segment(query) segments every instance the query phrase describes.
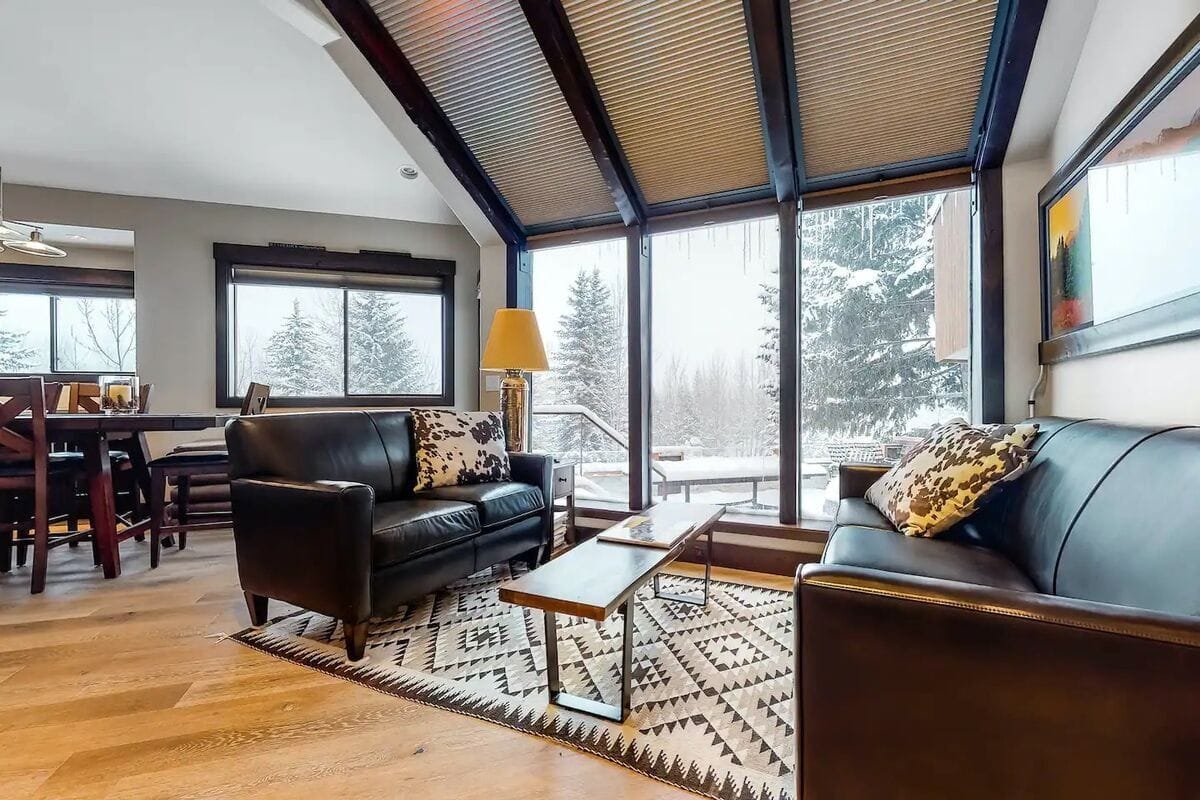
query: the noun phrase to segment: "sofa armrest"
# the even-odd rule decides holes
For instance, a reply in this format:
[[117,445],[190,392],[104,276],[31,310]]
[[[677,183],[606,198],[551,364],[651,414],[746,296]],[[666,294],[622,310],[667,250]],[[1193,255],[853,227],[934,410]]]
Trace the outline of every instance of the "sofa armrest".
[[871,486],[891,468],[885,465],[858,463],[843,463],[838,466],[839,486],[839,499],[856,498],[864,498],[867,491]]
[[549,559],[553,536],[553,476],[554,464],[553,457],[545,454],[529,453],[509,453],[512,480],[540,487],[543,498],[543,508],[541,516],[543,523],[543,560]]
[[374,494],[370,486],[357,483],[329,481],[304,482],[272,477],[239,478],[230,483],[239,576],[244,591],[292,603],[345,621],[360,622],[370,618],[371,543]]
[[805,565],[798,574],[796,589],[797,725],[802,796],[856,798],[887,796],[1000,798],[1053,797],[1181,796],[1186,786],[1200,785],[1200,766],[1192,755],[1200,745],[1200,691],[1193,676],[1200,673],[1200,620],[1120,606],[835,565]]

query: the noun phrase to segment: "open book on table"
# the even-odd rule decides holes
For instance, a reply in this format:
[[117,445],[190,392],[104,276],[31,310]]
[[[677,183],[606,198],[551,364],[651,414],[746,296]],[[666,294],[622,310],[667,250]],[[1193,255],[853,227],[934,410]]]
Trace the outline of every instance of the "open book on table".
[[670,521],[656,520],[646,516],[633,516],[598,534],[598,539],[602,541],[669,549],[676,545],[694,529],[694,524],[679,520]]

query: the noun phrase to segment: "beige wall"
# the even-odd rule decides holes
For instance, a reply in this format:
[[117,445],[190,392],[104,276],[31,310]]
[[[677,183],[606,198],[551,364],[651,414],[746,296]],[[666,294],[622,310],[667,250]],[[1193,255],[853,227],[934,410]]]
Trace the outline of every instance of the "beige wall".
[[263,245],[273,242],[322,245],[334,250],[378,249],[410,252],[416,256],[452,259],[457,263],[455,325],[455,397],[457,407],[476,408],[478,400],[476,283],[478,274],[480,249],[463,227],[128,196],[110,195],[13,185],[5,187],[5,209],[11,216],[43,222],[132,230],[135,235],[134,268],[136,275],[138,370],[143,379],[155,382],[155,404],[160,410],[203,411],[215,408],[215,284],[212,245],[216,242]]
[[[1038,377],[1038,344],[1040,337],[1039,237],[1037,195],[1049,176],[1049,163],[1044,158],[1005,164],[1003,172],[1005,317],[1005,419],[1019,420],[1028,416],[1026,402],[1030,391]],[[1045,413],[1045,407],[1041,406],[1038,413]]]
[[[1082,142],[1200,12],[1200,0],[1099,0],[1067,97],[1052,135],[1046,180],[1052,170],[1066,162]],[[1200,339],[1063,362],[1049,369],[1048,395],[1040,410],[1077,418],[1079,415],[1146,423],[1200,423]],[[1030,235],[1035,247],[1035,259],[1028,277],[1036,287],[1036,226]]]

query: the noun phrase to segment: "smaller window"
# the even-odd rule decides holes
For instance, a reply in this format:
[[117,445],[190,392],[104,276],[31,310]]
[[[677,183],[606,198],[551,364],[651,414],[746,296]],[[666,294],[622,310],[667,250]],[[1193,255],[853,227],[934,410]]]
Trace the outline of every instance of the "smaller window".
[[236,406],[250,381],[271,385],[273,406],[444,405],[453,404],[453,262],[382,253],[335,253],[319,250],[215,244],[218,284],[218,405]]
[[11,374],[38,374],[97,375],[103,373],[132,373],[136,371],[136,310],[133,295],[133,273],[129,271],[33,265],[0,264],[0,372]]

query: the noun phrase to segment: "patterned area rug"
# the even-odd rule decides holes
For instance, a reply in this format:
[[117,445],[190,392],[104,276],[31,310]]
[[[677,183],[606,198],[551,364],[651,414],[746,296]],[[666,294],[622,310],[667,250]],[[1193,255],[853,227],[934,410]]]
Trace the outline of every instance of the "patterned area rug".
[[[723,800],[790,800],[793,794],[792,661],[792,598],[788,592],[713,581],[707,609],[653,598],[649,584],[638,594],[631,714],[623,725],[558,708],[546,700],[542,612],[499,602],[496,588],[510,577],[507,566],[499,566],[475,575],[371,625],[366,659],[354,664],[345,659],[340,623],[322,615],[304,612],[281,618],[262,628],[243,630],[233,638],[253,648],[396,696],[480,718],[572,746],[698,794]],[[559,653],[564,689],[578,695],[618,704],[622,625],[619,616],[602,623],[559,615]],[[700,591],[700,579],[664,576],[663,591]]]

